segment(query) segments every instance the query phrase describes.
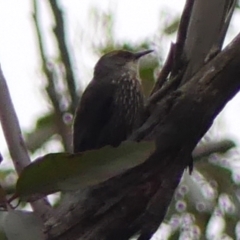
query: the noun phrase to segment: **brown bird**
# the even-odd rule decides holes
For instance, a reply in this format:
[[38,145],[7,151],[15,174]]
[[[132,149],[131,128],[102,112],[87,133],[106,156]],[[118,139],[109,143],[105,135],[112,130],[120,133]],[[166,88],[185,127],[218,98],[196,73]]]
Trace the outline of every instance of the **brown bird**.
[[138,60],[143,56],[153,51],[149,50],[135,53],[121,50],[108,53],[102,56],[97,63],[94,69],[94,77],[87,87],[83,94],[78,107],[76,111],[73,128],[73,149],[74,153],[100,148],[106,145],[117,146],[129,136],[134,130],[140,126],[143,117],[144,103],[143,95],[141,85],[138,74]]

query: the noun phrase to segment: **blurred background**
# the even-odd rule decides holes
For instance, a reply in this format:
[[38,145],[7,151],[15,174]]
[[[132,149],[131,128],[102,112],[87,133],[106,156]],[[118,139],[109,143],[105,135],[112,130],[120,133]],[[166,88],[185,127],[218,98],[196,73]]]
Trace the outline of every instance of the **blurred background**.
[[[157,75],[169,50],[170,44],[175,38],[177,29],[185,1],[181,0],[100,0],[63,0],[59,1],[35,0],[9,1],[0,0],[0,61],[24,135],[29,152],[33,160],[42,155],[52,152],[71,151],[71,125],[75,108],[87,83],[91,80],[94,66],[99,57],[106,52],[116,49],[124,49],[135,51],[142,49],[155,49],[154,53],[144,59],[140,65],[140,73],[145,95],[148,96]],[[153,239],[240,239],[240,224],[239,220],[240,210],[240,154],[239,150],[240,138],[240,95],[238,94],[225,108],[215,121],[212,127],[199,144],[199,148],[195,155],[195,168],[192,175],[185,174],[172,202],[165,220]],[[0,170],[0,181],[10,195],[13,191],[16,178],[7,149],[2,131],[0,128],[0,151],[4,158]],[[238,7],[235,11],[226,39],[225,45],[230,42],[239,31],[240,11]]]

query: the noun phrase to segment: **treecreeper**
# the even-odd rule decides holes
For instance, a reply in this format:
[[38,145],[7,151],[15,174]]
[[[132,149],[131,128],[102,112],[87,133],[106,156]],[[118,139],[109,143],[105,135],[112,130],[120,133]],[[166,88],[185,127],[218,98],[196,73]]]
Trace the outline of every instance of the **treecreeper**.
[[107,53],[101,57],[95,66],[93,78],[87,87],[82,96],[75,114],[73,129],[73,153],[82,152],[88,150],[100,148],[104,146],[109,145],[116,147],[130,136],[135,129],[139,127],[142,122],[144,109],[144,99],[139,75],[138,66],[139,59],[153,51],[149,50],[133,53],[128,51],[118,50]]

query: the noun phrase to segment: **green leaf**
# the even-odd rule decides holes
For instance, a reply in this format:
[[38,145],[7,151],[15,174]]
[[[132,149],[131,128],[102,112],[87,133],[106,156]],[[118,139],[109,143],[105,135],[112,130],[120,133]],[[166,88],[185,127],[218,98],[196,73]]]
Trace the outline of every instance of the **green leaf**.
[[6,234],[8,240],[40,240],[44,239],[43,230],[42,232],[43,226],[41,222],[33,213],[25,211],[18,211],[12,210],[7,213],[3,223],[4,230]]
[[25,168],[18,179],[16,187],[16,195],[25,200],[35,194],[44,194],[44,195],[60,191],[71,191],[97,184],[102,182],[119,174],[144,162],[154,150],[155,146],[154,142],[143,142],[139,143],[126,141],[117,148],[107,146],[97,150],[92,150],[77,154],[61,153],[52,153],[38,159]]

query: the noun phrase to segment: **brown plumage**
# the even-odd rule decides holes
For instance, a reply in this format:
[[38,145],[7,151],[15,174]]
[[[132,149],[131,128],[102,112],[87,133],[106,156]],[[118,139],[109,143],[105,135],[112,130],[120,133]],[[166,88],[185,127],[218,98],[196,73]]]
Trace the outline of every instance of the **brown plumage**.
[[121,51],[113,51],[102,56],[97,63],[94,70],[94,77],[84,92],[76,112],[73,127],[73,150],[75,153],[98,148],[108,145],[117,146],[129,136],[141,123],[143,115],[143,105],[144,105],[141,85],[138,74],[138,62],[139,58],[153,51],[150,50],[135,53],[119,50]]

